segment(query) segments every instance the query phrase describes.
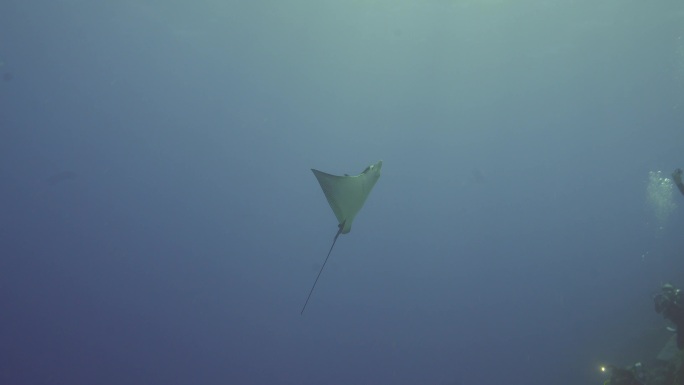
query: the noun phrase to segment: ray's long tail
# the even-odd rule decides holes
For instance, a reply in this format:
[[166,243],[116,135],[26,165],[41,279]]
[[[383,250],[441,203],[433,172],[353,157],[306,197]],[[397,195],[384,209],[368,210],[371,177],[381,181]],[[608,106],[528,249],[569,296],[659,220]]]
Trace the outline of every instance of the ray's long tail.
[[324,268],[328,260],[336,241],[341,233],[344,226],[344,222],[340,224],[339,225],[339,229],[335,236],[332,244],[324,262],[309,293],[305,303],[300,313],[300,315],[304,315],[303,314],[311,296],[319,279]]

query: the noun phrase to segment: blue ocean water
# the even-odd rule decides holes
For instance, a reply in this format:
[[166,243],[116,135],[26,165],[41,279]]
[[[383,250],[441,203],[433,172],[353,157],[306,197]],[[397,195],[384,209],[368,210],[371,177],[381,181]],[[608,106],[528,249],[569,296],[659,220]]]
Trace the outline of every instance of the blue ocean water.
[[[647,195],[649,172],[684,167],[684,10],[682,1],[590,0],[538,0],[160,1],[6,0],[0,8],[0,384],[316,384],[559,385],[603,383],[600,364],[625,365],[652,357],[643,339],[668,324],[653,309],[652,296],[667,280],[682,286],[684,198],[674,189],[669,217],[656,219]],[[299,313],[336,232],[338,224],[310,168],[353,176],[382,158],[382,175],[348,234],[340,236],[304,315]]]

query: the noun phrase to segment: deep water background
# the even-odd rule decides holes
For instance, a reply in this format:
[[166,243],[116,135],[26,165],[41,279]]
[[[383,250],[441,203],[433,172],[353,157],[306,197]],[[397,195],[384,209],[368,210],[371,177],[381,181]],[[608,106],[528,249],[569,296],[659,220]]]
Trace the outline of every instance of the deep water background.
[[[486,384],[563,385],[604,382],[596,367],[606,362],[624,365],[654,357],[645,340],[668,324],[653,309],[651,297],[666,280],[684,286],[684,197],[675,192],[677,207],[665,223],[657,223],[647,203],[648,172],[684,167],[684,4],[679,0],[474,1],[443,0],[347,1],[7,0],[0,7],[0,335],[0,384],[423,384],[456,385]],[[381,158],[382,175],[349,234],[340,237],[304,316],[298,314],[338,227],[310,167],[336,174],[356,174]]]

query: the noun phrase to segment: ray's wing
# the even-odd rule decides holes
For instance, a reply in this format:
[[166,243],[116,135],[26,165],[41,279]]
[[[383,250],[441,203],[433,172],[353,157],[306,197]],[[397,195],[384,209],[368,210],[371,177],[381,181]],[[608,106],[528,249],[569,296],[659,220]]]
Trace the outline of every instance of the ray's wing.
[[341,228],[341,233],[345,234],[350,231],[353,220],[362,207],[375,184],[379,178],[382,165],[382,161],[379,161],[375,164],[370,166],[360,174],[355,176],[336,176],[312,169],[325,195],[327,200],[335,215]]

